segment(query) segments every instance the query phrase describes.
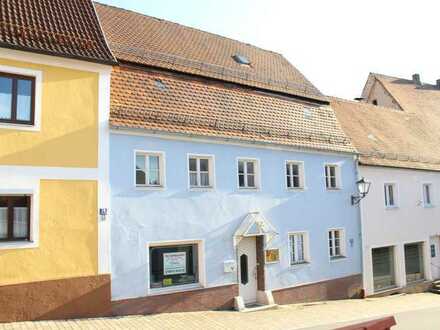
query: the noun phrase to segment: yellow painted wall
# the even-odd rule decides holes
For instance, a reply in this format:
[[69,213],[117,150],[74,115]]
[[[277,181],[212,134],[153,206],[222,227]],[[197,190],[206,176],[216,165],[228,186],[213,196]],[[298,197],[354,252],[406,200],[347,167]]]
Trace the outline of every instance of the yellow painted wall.
[[38,248],[30,249],[0,250],[0,285],[18,283],[92,275],[98,274],[98,256],[97,199],[97,182],[93,181],[41,180],[40,185],[40,239]]
[[0,129],[0,165],[24,165],[70,167],[86,167],[90,168],[97,167],[98,147],[98,90],[99,74],[95,73],[37,64],[19,62],[0,58],[0,65],[5,65],[43,71],[41,123],[41,130],[37,132],[5,129]]

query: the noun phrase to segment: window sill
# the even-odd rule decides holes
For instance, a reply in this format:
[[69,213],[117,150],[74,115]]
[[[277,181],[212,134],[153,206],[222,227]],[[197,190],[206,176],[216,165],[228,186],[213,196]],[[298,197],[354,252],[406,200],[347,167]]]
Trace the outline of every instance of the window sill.
[[213,187],[190,187],[189,190],[191,192],[211,192],[215,190],[215,188]]
[[345,256],[338,256],[336,257],[330,257],[330,262],[337,262],[347,260],[347,257]]
[[136,190],[151,191],[160,191],[165,190],[165,187],[163,186],[141,186],[136,185],[135,188]]
[[290,264],[290,268],[299,268],[308,266],[312,263],[309,261],[303,261],[305,262],[300,262],[292,264]]
[[400,208],[397,206],[387,206],[386,205],[385,210],[396,210]]
[[423,208],[429,208],[427,209],[431,208],[434,208],[436,206],[432,204],[425,204],[424,203]]
[[239,186],[238,191],[243,192],[256,192],[260,191],[260,188],[258,187],[240,187]]
[[306,188],[308,187],[305,187],[291,188],[287,187],[286,190],[288,192],[302,192],[308,189]]
[[331,192],[335,192],[340,191],[343,189],[339,187],[335,187],[337,188],[326,188],[326,191]]
[[159,295],[174,293],[180,292],[191,291],[201,289],[205,287],[200,284],[201,283],[195,283],[193,284],[189,284],[173,286],[170,287],[149,289],[148,296],[152,296]]
[[7,250],[20,249],[24,249],[37,248],[38,246],[38,242],[30,241],[4,241],[0,242],[0,250]]
[[10,123],[0,122],[0,129],[10,129],[15,130],[34,131],[40,131],[40,128],[35,125],[22,124],[14,123]]

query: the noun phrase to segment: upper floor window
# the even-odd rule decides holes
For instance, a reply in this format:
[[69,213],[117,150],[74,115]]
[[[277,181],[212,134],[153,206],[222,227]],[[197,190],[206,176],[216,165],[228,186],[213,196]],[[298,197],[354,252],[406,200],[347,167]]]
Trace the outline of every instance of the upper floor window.
[[16,195],[8,196],[0,196],[0,241],[21,241],[30,239],[30,204],[31,196],[20,196]]
[[397,205],[396,202],[396,185],[392,183],[385,183],[384,186],[385,206],[388,207],[394,207]]
[[189,174],[190,188],[208,188],[213,187],[213,158],[210,156],[197,156],[189,155]]
[[290,189],[299,189],[304,188],[304,170],[303,163],[301,162],[288,161],[286,164],[286,178],[287,188]]
[[325,172],[326,188],[329,189],[339,189],[340,187],[340,174],[339,167],[338,165],[334,165],[328,164],[329,165],[325,165]]
[[331,259],[333,259],[340,258],[345,256],[345,234],[343,229],[332,229],[328,231],[329,247],[329,255]]
[[164,169],[163,154],[159,153],[147,152],[136,152],[136,186],[143,187],[162,187],[164,184]]
[[35,83],[35,78],[5,73],[0,73],[0,122],[6,123],[30,125],[34,125]]
[[423,204],[425,207],[430,206],[432,206],[432,186],[430,183],[426,183],[422,185],[423,191]]
[[254,189],[258,188],[258,164],[257,160],[240,159],[238,162],[238,178],[239,188],[249,188]]

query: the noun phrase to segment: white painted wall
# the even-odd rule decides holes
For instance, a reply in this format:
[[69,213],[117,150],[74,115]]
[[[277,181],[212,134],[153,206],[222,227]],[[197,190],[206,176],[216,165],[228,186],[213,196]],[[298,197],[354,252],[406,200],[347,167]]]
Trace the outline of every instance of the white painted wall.
[[[424,242],[425,277],[431,280],[431,257],[429,252],[430,244],[430,236],[440,235],[440,173],[427,171],[381,167],[369,166],[359,166],[359,173],[372,183],[368,196],[361,201],[362,240],[363,252],[364,287],[367,295],[374,293],[371,250],[376,247],[395,246],[396,274],[396,285],[401,286],[406,286],[404,255],[404,244],[415,242]],[[397,187],[397,207],[390,209],[385,208],[384,195],[384,183],[395,183]],[[432,183],[432,207],[424,207],[422,201],[422,183]]]

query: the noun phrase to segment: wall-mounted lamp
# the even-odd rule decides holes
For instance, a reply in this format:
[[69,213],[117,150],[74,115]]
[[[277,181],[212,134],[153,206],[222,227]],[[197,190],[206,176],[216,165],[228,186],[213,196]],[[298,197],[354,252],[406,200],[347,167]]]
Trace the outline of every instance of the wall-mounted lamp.
[[356,182],[358,189],[359,193],[356,195],[352,195],[351,197],[351,201],[352,205],[355,205],[359,203],[369,192],[371,184],[371,182],[365,180],[365,178],[362,178]]

